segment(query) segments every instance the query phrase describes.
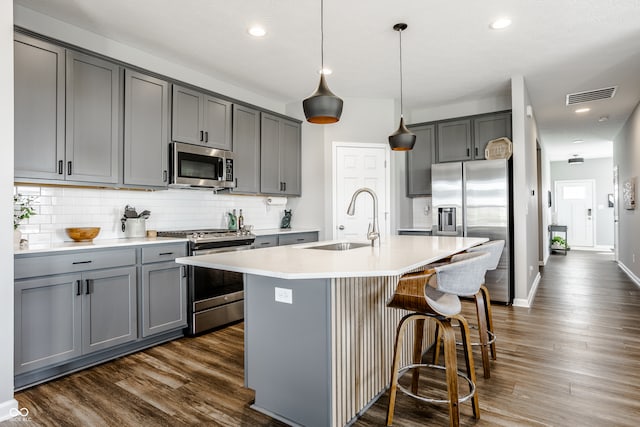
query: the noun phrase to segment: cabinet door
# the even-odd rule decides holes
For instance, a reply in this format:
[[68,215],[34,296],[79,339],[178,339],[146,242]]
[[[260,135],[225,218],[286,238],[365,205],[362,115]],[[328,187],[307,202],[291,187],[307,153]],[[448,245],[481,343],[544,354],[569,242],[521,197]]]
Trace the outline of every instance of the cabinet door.
[[125,70],[125,96],[124,101],[125,109],[124,132],[124,184],[166,187],[168,182],[168,146],[169,94],[167,82],[139,73],[129,70]]
[[136,267],[125,267],[85,272],[82,276],[85,282],[82,315],[83,355],[137,339]]
[[260,115],[258,111],[244,106],[233,105],[233,133],[234,172],[236,183],[236,187],[231,191],[239,193],[258,193],[260,190]]
[[281,194],[281,189],[280,168],[279,164],[280,160],[279,148],[281,135],[280,122],[279,118],[268,114],[262,113],[261,118],[261,145],[260,192],[267,194]]
[[15,375],[70,359],[81,355],[81,301],[82,297],[78,295],[81,274],[66,274],[33,279],[16,281],[14,287],[15,308],[14,319],[15,336],[14,353]]
[[214,148],[226,150],[232,150],[232,144],[231,132],[232,128],[232,104],[228,102],[209,96],[203,96],[203,118],[202,129],[204,132],[204,141],[205,145]]
[[68,50],[67,55],[66,82],[66,179],[75,181],[109,183],[118,183],[118,156],[119,142],[120,86],[119,66],[106,61]]
[[505,137],[511,139],[511,113],[499,113],[501,114],[496,114],[475,118],[473,122],[474,132],[474,158],[477,160],[485,159],[485,149],[488,142],[494,139]]
[[472,158],[471,147],[471,119],[442,122],[438,123],[437,134],[437,150],[438,162],[446,162],[470,160]]
[[279,152],[280,178],[283,183],[282,192],[287,195],[301,195],[301,139],[300,135],[301,129],[299,123],[282,119],[281,122],[281,138],[279,148]]
[[426,196],[431,195],[431,166],[435,159],[435,124],[409,128],[416,136],[416,142],[414,148],[407,152],[407,197]]
[[172,140],[175,141],[200,145],[204,145],[204,131],[201,126],[202,118],[202,94],[196,91],[175,85],[173,85],[172,114]]
[[186,278],[183,272],[185,267],[172,262],[144,265],[142,267],[142,336],[146,337],[158,333],[187,326]]
[[48,43],[16,33],[14,44],[14,109],[15,136],[14,140],[15,170],[15,178],[65,179],[59,168],[59,162],[64,162],[65,112],[65,49]]

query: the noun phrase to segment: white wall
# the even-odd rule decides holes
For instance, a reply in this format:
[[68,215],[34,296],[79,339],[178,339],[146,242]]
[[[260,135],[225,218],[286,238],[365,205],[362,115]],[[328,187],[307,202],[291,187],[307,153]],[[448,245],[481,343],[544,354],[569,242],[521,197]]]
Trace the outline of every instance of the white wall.
[[0,353],[0,420],[10,418],[10,410],[17,408],[17,403],[13,398],[13,353],[14,331],[13,242],[12,212],[13,208],[12,198],[13,188],[13,130],[14,126],[13,97],[13,7],[12,1],[1,1],[0,6],[0,95],[0,142],[3,154],[0,158],[0,204],[5,205],[0,211],[2,215],[0,230],[0,246],[2,255],[0,257],[0,326],[0,341],[3,349]]
[[613,208],[607,207],[607,195],[613,193],[613,158],[600,158],[598,159],[585,159],[584,163],[575,165],[569,165],[567,161],[557,161],[551,162],[551,174],[552,188],[553,190],[555,181],[562,180],[580,180],[591,179],[595,180],[595,204],[593,214],[593,218],[596,227],[595,232],[594,246],[606,246],[613,247],[613,229],[614,225],[613,218]]
[[527,306],[532,300],[534,290],[534,285],[539,279],[539,256],[538,247],[539,239],[538,226],[537,167],[536,138],[538,133],[534,115],[526,116],[527,106],[531,105],[529,96],[523,76],[512,76],[512,81],[513,163],[514,221],[514,242],[515,286],[514,305],[522,305]]
[[480,114],[511,109],[512,97],[508,93],[503,96],[464,101],[427,108],[413,109],[406,115],[407,123],[418,123]]
[[551,208],[548,205],[548,192],[552,190],[552,184],[550,174],[551,166],[543,145],[541,152],[541,175],[540,179],[542,196],[541,199],[541,206],[542,218],[539,218],[540,227],[539,232],[540,240],[542,243],[539,249],[541,256],[539,259],[540,264],[545,265],[550,254],[548,242],[548,227],[551,223],[552,217],[553,203]]
[[14,14],[15,25],[25,28],[40,34],[60,40],[145,69],[213,91],[232,98],[280,113],[284,113],[284,104],[239,87],[217,79],[209,74],[205,74],[183,66],[178,63],[123,44],[107,38],[21,6],[16,4]]

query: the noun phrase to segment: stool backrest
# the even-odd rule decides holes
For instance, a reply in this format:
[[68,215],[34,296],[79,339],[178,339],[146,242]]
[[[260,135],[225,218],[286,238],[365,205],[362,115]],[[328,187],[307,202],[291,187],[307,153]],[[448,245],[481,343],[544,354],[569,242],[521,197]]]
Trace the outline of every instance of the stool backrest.
[[478,246],[473,247],[468,249],[467,252],[487,252],[491,255],[487,262],[487,270],[495,270],[497,267],[502,254],[505,243],[505,240],[494,240]]
[[436,285],[436,289],[442,292],[449,293],[461,296],[470,296],[476,294],[484,282],[485,275],[490,254],[485,252],[473,252],[471,253],[463,253],[455,255],[451,258],[451,263],[446,264],[435,267],[436,275],[435,283],[429,282]]

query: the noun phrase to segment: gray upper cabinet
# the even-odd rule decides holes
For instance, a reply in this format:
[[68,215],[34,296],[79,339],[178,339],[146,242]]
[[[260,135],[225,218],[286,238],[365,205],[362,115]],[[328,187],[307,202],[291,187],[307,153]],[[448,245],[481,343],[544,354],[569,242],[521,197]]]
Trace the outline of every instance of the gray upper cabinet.
[[115,64],[77,52],[67,51],[66,84],[66,163],[63,167],[67,180],[102,183],[118,183],[120,128],[119,118],[120,112],[120,67]]
[[431,166],[435,161],[435,135],[436,127],[434,123],[429,125],[411,126],[410,129],[416,136],[416,142],[414,148],[407,152],[406,162],[407,162],[407,197],[427,196],[431,194]]
[[234,160],[234,173],[236,181],[236,187],[231,190],[235,193],[258,193],[260,190],[260,114],[257,110],[235,104],[233,107],[233,138]]
[[437,155],[439,163],[446,162],[472,160],[472,142],[471,119],[464,119],[462,120],[457,120],[441,122],[437,123]]
[[474,139],[474,159],[479,160],[485,159],[485,149],[488,142],[494,139],[503,137],[512,138],[511,119],[511,113],[505,113],[493,114],[475,118],[473,119]]
[[15,137],[15,178],[63,179],[63,171],[59,169],[59,160],[64,161],[65,115],[65,49],[21,34],[14,34],[14,63]]
[[232,104],[198,91],[174,85],[173,86],[172,125],[172,140],[226,150],[232,150]]
[[83,354],[105,349],[137,339],[137,304],[136,281],[136,269],[134,266],[94,271],[82,273],[85,284],[82,312],[83,338]]
[[169,101],[169,84],[165,81],[127,69],[125,73],[124,120],[124,184],[155,187],[166,187],[168,183],[168,151]]
[[301,157],[300,123],[268,114],[262,112],[261,119],[261,159],[260,188],[262,193],[267,194],[290,195],[301,195],[300,165]]

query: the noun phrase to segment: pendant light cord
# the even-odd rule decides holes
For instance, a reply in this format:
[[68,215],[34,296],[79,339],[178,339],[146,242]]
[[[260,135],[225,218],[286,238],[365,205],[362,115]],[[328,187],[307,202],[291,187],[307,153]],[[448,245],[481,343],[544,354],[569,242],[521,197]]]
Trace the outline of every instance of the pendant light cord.
[[403,79],[402,58],[402,30],[399,30],[399,47],[400,77],[400,89],[401,113],[401,117],[403,117]]
[[321,0],[321,74],[324,74],[324,15],[323,0]]

